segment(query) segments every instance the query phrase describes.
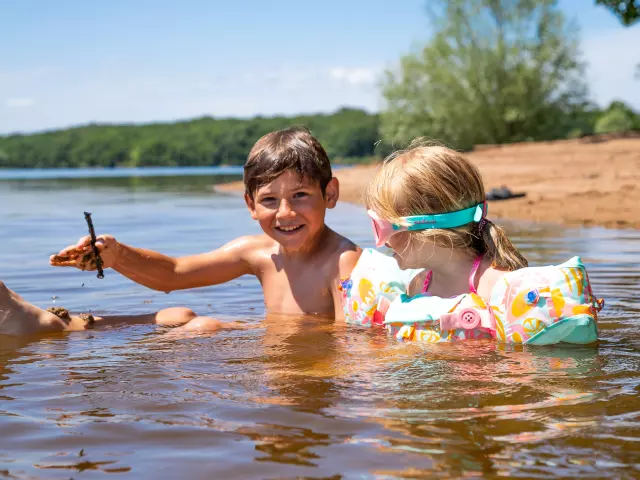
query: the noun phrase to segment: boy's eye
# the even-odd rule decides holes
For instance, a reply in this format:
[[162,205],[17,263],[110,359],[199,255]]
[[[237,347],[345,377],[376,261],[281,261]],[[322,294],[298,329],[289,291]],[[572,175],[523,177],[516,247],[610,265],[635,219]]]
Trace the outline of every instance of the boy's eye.
[[274,203],[276,200],[276,198],[274,197],[264,197],[259,201],[262,203]]
[[293,196],[293,198],[301,198],[308,197],[309,195],[308,193],[304,192],[296,192]]

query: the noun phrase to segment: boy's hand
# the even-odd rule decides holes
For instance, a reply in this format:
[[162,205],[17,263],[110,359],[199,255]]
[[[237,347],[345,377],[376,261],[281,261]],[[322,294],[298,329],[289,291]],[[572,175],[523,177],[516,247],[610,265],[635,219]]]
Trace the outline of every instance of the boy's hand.
[[[91,244],[91,239],[88,235],[80,239],[76,245],[66,247],[57,254],[50,257],[50,265],[62,267],[75,267],[81,270],[96,270],[96,263]],[[96,247],[102,261],[103,268],[109,268],[114,266],[116,262],[119,244],[113,236],[109,235],[101,235],[96,238]]]

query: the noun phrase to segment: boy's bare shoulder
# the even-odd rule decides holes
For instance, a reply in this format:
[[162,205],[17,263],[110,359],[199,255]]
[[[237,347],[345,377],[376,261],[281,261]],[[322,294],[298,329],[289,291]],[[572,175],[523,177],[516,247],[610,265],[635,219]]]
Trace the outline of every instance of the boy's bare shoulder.
[[259,234],[255,235],[247,235],[239,237],[231,242],[247,248],[253,248],[266,246],[273,245],[274,240],[269,237],[265,234]]
[[331,236],[332,250],[333,254],[337,260],[337,264],[340,277],[346,277],[350,275],[362,253],[362,249],[349,239],[335,232],[331,231],[332,237]]
[[253,267],[264,259],[269,258],[272,253],[277,252],[278,248],[278,244],[268,236],[264,235],[250,235],[239,237],[225,245],[224,249],[232,249],[236,251],[241,258]]
[[342,256],[342,254],[350,252],[359,252],[358,254],[362,252],[362,249],[353,242],[347,238],[343,236],[332,230],[329,230],[329,236],[327,244],[332,253],[338,256]]
[[256,235],[248,235],[239,237],[229,243],[228,245],[239,249],[244,252],[269,251],[273,250],[277,246],[276,242],[265,234],[260,234]]

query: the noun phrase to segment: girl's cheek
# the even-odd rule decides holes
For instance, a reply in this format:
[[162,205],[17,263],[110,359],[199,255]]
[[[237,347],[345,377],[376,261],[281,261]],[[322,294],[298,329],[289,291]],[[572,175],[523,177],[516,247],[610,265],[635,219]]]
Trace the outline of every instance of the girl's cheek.
[[406,237],[405,232],[400,232],[390,237],[388,242],[388,246],[398,253],[402,251],[405,247],[407,242],[407,238]]

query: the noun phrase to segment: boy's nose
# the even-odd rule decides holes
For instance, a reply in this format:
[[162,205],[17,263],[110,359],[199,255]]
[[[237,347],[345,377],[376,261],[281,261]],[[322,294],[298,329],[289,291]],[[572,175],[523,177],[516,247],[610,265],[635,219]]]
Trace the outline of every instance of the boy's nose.
[[291,207],[291,206],[287,200],[282,200],[280,203],[277,213],[277,217],[280,218],[295,215],[295,213]]

